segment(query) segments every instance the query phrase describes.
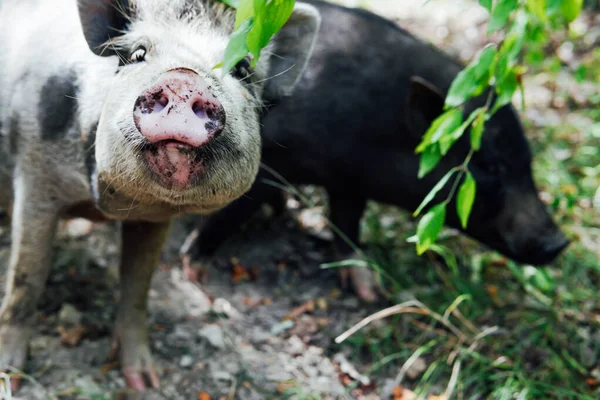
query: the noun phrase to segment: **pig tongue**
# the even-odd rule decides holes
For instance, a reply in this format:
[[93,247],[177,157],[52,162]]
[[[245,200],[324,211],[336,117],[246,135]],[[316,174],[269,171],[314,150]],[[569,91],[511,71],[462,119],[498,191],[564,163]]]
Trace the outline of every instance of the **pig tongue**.
[[199,163],[195,160],[194,154],[190,150],[190,146],[180,143],[168,142],[170,143],[159,143],[155,153],[149,152],[147,156],[150,166],[154,173],[158,175],[163,183],[168,187],[180,189],[185,189],[189,184],[193,174],[197,172],[200,167]]

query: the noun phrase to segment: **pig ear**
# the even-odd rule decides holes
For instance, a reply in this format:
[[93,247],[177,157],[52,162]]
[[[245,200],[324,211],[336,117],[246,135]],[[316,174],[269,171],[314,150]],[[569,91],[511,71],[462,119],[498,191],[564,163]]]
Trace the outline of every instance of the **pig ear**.
[[316,8],[305,3],[297,2],[292,14],[287,22],[274,38],[270,63],[268,78],[265,85],[265,93],[267,98],[272,99],[290,95],[301,76],[313,51],[321,21],[320,15]]
[[433,84],[422,78],[414,75],[410,80],[410,84],[407,111],[407,119],[409,127],[412,133],[420,137],[425,133],[431,124],[437,117],[443,113],[445,97],[441,90]]
[[120,36],[125,29],[129,21],[127,14],[129,7],[129,0],[78,0],[78,6],[79,14],[85,38],[90,48],[95,54],[103,56],[108,56],[116,54],[113,48],[101,46],[114,37]]

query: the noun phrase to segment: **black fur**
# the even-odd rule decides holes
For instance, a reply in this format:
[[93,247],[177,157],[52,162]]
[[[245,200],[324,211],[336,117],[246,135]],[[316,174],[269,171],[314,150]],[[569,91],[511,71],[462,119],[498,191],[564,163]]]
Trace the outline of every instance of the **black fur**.
[[116,54],[110,46],[105,48],[101,46],[109,40],[122,34],[127,27],[130,14],[130,6],[128,0],[79,0],[78,3],[80,19],[83,27],[84,34],[90,48],[95,54],[103,56],[110,56]]
[[78,93],[77,76],[74,71],[69,71],[63,75],[56,75],[49,78],[43,87],[40,96],[38,118],[41,130],[42,139],[55,141],[61,139],[66,133],[70,125],[74,122],[77,109],[77,97]]

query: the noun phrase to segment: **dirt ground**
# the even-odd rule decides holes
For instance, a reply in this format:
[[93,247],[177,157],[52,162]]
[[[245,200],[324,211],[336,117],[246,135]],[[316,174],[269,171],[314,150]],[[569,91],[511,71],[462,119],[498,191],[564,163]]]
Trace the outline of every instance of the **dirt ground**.
[[[150,296],[150,337],[155,360],[162,373],[162,390],[145,395],[144,399],[196,399],[201,391],[213,397],[248,399],[283,398],[286,387],[294,387],[306,394],[322,393],[327,398],[344,398],[345,390],[339,379],[340,367],[336,360],[344,356],[332,346],[334,337],[377,308],[361,306],[356,298],[338,291],[337,274],[334,270],[321,271],[317,266],[331,257],[327,241],[303,233],[291,217],[287,216],[264,229],[248,231],[235,238],[218,252],[213,269],[208,270],[207,283],[200,286],[183,280],[177,259],[177,245],[183,241],[187,230],[182,220],[174,224],[170,242],[165,254],[165,262],[155,275]],[[115,225],[88,225],[86,221],[77,220],[64,225],[58,241],[54,269],[39,309],[40,313],[27,368],[32,377],[15,396],[20,399],[40,399],[49,398],[82,399],[111,398],[111,394],[124,386],[116,365],[108,361],[109,339],[118,296],[116,275],[118,230]],[[283,318],[296,308],[298,313],[304,307],[314,307],[314,311],[296,318],[293,324],[282,323]],[[8,228],[2,232],[2,251],[0,258],[5,269],[8,255]],[[231,258],[239,257],[239,264]]]
[[[233,239],[220,250],[204,284],[196,285],[182,280],[177,251],[188,231],[184,220],[174,224],[164,260],[154,278],[150,295],[150,333],[152,350],[162,378],[162,389],[145,394],[144,399],[199,399],[203,391],[213,399],[308,398],[313,395],[329,399],[358,398],[358,394],[345,388],[351,381],[361,387],[360,399],[390,399],[394,376],[370,383],[346,362],[348,349],[334,344],[334,338],[383,305],[364,306],[353,295],[339,291],[336,271],[319,269],[320,264],[332,259],[327,239],[311,235],[299,228],[292,213],[273,223],[260,223]],[[50,398],[73,399],[108,399],[125,387],[117,366],[108,362],[109,341],[118,293],[116,270],[118,255],[118,232],[115,225],[90,225],[80,220],[62,226],[57,242],[54,269],[42,302],[27,368],[31,377],[13,398],[32,400]],[[401,21],[401,25],[464,59],[469,59],[480,46],[479,24],[485,17],[485,12],[471,2],[436,0],[425,5],[411,0],[376,0],[369,3],[375,11]],[[0,228],[0,266],[5,272],[9,251],[9,228]],[[289,323],[281,322],[293,309],[299,316]],[[302,307],[315,309],[309,313],[302,313]],[[356,365],[363,373],[368,366]],[[344,1],[353,6],[359,2]]]

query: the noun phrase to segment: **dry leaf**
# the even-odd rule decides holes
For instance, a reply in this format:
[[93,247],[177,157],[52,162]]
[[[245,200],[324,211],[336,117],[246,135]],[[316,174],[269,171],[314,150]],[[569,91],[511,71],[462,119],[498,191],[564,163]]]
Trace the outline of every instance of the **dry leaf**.
[[292,320],[296,319],[302,315],[314,311],[315,305],[314,300],[310,300],[305,303],[295,308],[289,313],[284,317],[284,320]]
[[197,398],[199,400],[211,400],[211,398],[209,394],[205,392],[199,392]]
[[81,340],[85,335],[89,329],[80,324],[79,324],[69,328],[65,328],[62,326],[57,327],[57,331],[58,331],[61,337],[61,343],[67,346],[74,347],[78,345]]
[[280,382],[277,388],[278,393],[283,393],[290,389],[294,387],[294,383],[291,381],[282,381],[284,382]]
[[398,385],[393,389],[392,394],[392,400],[416,400],[417,397],[416,397],[415,393],[410,390]]
[[104,374],[106,374],[110,371],[116,369],[120,367],[120,361],[117,360],[112,362],[106,363],[101,366],[101,369]]

